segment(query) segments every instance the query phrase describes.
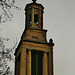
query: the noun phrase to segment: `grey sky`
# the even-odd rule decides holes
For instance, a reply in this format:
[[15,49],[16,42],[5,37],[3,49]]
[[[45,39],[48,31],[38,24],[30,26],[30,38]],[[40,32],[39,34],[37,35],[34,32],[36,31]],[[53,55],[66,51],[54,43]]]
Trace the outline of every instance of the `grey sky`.
[[[75,54],[75,0],[38,0],[37,2],[42,4],[45,7],[44,12],[44,29],[47,29],[48,30],[47,34],[47,38],[49,41],[49,38],[53,38],[55,44],[54,49],[54,74],[57,75],[75,75],[75,58],[74,60]],[[2,35],[0,35],[1,36],[10,38],[10,41],[12,42],[8,43],[8,45],[9,47],[13,45],[13,42],[11,41],[16,41],[16,37],[18,41],[19,41],[25,27],[25,14],[24,9],[27,3],[33,2],[30,0],[16,0],[16,1],[15,5],[19,7],[21,7],[21,11],[17,10],[19,11],[17,11],[13,9],[11,9],[12,14],[13,12],[14,18],[12,19],[13,20],[5,23],[0,24],[0,28],[4,28],[3,29],[1,32]]]

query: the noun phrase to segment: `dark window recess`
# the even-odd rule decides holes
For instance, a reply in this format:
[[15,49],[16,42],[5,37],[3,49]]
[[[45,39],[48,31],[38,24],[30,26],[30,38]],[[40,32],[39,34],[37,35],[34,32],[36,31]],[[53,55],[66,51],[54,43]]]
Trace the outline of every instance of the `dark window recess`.
[[29,23],[31,23],[31,13],[29,16]]
[[36,14],[34,14],[34,23],[37,23],[38,25],[38,15]]
[[41,29],[43,25],[43,20],[41,16]]
[[42,61],[43,57],[43,52],[33,51],[32,50],[31,57],[31,75],[42,75],[42,69],[43,61],[42,63],[43,59]]
[[33,37],[32,38],[37,39],[39,38],[35,36],[31,36]]

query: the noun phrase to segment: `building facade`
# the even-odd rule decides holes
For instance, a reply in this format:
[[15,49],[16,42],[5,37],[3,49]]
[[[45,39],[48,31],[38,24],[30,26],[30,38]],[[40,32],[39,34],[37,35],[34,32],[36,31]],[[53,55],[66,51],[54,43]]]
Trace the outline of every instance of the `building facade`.
[[53,75],[53,48],[54,44],[52,39],[49,40],[49,42],[47,42],[46,35],[47,30],[43,29],[43,19],[44,7],[40,4],[36,3],[36,0],[32,0],[33,2],[31,3],[26,5],[25,9],[26,13],[25,12],[26,18],[26,20],[25,29],[21,38],[21,40],[15,52],[15,75]]

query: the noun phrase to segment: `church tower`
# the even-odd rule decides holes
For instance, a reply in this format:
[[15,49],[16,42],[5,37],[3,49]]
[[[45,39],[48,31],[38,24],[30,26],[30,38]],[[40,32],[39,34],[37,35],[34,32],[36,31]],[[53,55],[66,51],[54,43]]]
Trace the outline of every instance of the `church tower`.
[[49,40],[49,42],[47,42],[46,35],[47,30],[43,29],[43,19],[44,7],[40,4],[36,3],[36,0],[32,0],[33,2],[31,3],[26,5],[25,10],[26,20],[25,29],[21,38],[21,40],[16,50],[15,55],[15,75],[53,75],[53,48],[54,44],[52,39]]

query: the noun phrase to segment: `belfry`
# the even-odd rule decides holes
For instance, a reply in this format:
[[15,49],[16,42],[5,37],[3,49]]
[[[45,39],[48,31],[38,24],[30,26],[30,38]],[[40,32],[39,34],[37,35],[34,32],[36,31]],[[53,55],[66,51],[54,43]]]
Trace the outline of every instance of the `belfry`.
[[26,18],[26,20],[25,29],[21,38],[21,40],[17,48],[16,47],[15,56],[15,75],[53,75],[53,48],[54,44],[52,39],[49,40],[49,42],[47,42],[46,35],[47,30],[43,29],[43,19],[44,7],[40,4],[36,3],[36,0],[32,0],[33,2],[29,4],[27,4],[25,8],[26,14],[25,12]]

